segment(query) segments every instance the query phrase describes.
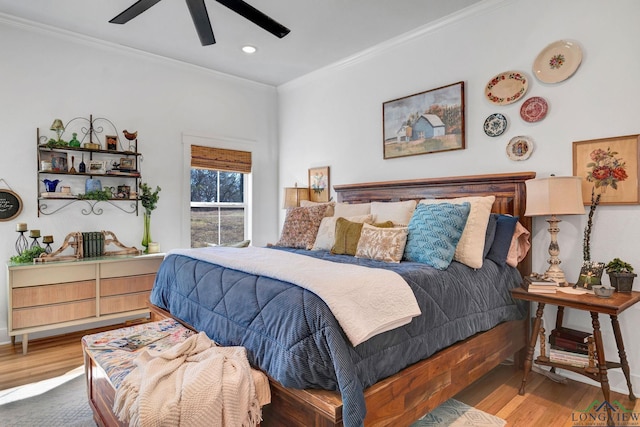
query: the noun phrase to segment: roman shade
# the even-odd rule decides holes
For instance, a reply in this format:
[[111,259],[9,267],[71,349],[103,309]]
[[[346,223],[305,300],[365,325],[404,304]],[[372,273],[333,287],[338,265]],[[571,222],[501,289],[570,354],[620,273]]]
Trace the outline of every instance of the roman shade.
[[217,170],[231,172],[250,173],[252,167],[251,152],[192,145],[191,148],[191,168]]

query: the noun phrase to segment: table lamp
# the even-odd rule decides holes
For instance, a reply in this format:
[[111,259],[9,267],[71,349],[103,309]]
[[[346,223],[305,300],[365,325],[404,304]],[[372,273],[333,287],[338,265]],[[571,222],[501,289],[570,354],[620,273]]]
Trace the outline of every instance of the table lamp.
[[286,209],[293,207],[299,207],[302,200],[309,200],[309,187],[297,187],[297,183],[294,187],[286,187],[284,195],[284,204],[283,208]]
[[549,231],[551,238],[549,249],[550,258],[548,259],[549,267],[545,275],[556,282],[561,286],[568,286],[564,273],[560,266],[561,261],[558,256],[560,252],[557,237],[560,230],[558,225],[561,221],[555,215],[581,215],[585,213],[582,197],[581,183],[582,177],[566,176],[560,177],[552,176],[548,178],[533,179],[525,181],[527,203],[525,216],[551,216],[546,220],[549,224]]

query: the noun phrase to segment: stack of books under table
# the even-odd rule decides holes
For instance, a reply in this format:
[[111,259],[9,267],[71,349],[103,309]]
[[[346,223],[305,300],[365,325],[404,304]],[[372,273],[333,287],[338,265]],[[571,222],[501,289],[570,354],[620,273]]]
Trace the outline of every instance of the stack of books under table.
[[[589,367],[589,345],[593,346],[591,333],[563,327],[554,329],[549,336],[549,341],[550,345],[549,356],[550,361],[578,367]],[[595,357],[595,354],[590,357]]]
[[522,283],[522,287],[529,292],[534,293],[556,293],[557,289],[557,282],[539,275],[525,276]]

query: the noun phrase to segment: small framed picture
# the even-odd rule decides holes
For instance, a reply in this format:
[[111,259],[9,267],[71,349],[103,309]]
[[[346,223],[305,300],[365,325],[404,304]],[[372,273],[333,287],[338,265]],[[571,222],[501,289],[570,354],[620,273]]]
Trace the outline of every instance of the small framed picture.
[[90,160],[88,164],[87,171],[90,174],[104,174],[106,171],[105,162],[103,161]]
[[110,150],[117,150],[118,148],[117,140],[117,136],[111,135],[106,135],[105,137],[107,149]]
[[116,198],[123,199],[129,199],[130,197],[130,186],[126,185],[121,185],[117,187],[117,191]]
[[123,171],[130,171],[135,170],[135,162],[133,158],[121,158],[120,160],[120,164],[119,169]]
[[328,202],[330,199],[330,195],[329,166],[322,167],[310,168],[308,173],[309,177],[310,192],[309,195],[312,202]]

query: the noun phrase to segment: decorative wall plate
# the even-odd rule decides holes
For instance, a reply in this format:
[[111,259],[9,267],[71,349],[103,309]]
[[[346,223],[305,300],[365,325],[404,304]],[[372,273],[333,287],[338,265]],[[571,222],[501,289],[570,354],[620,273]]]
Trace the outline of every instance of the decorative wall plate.
[[490,102],[499,105],[508,105],[522,98],[528,89],[528,79],[526,75],[519,71],[506,71],[495,76],[490,80],[485,89],[485,95]]
[[491,137],[495,137],[501,135],[505,132],[508,123],[506,118],[503,114],[495,113],[487,117],[484,123],[484,130],[485,134]]
[[521,117],[526,121],[531,123],[536,122],[542,120],[546,116],[548,109],[548,105],[545,99],[541,97],[532,97],[526,100],[525,100],[521,107],[520,112]]
[[574,74],[581,62],[582,58],[582,50],[576,43],[565,40],[561,40],[550,44],[542,50],[536,58],[533,64],[533,73],[541,82],[548,83],[557,83],[565,80]]
[[526,136],[516,136],[510,140],[506,148],[506,153],[508,157],[512,160],[516,161],[520,161],[528,159],[531,155],[533,151],[534,147],[533,140]]

